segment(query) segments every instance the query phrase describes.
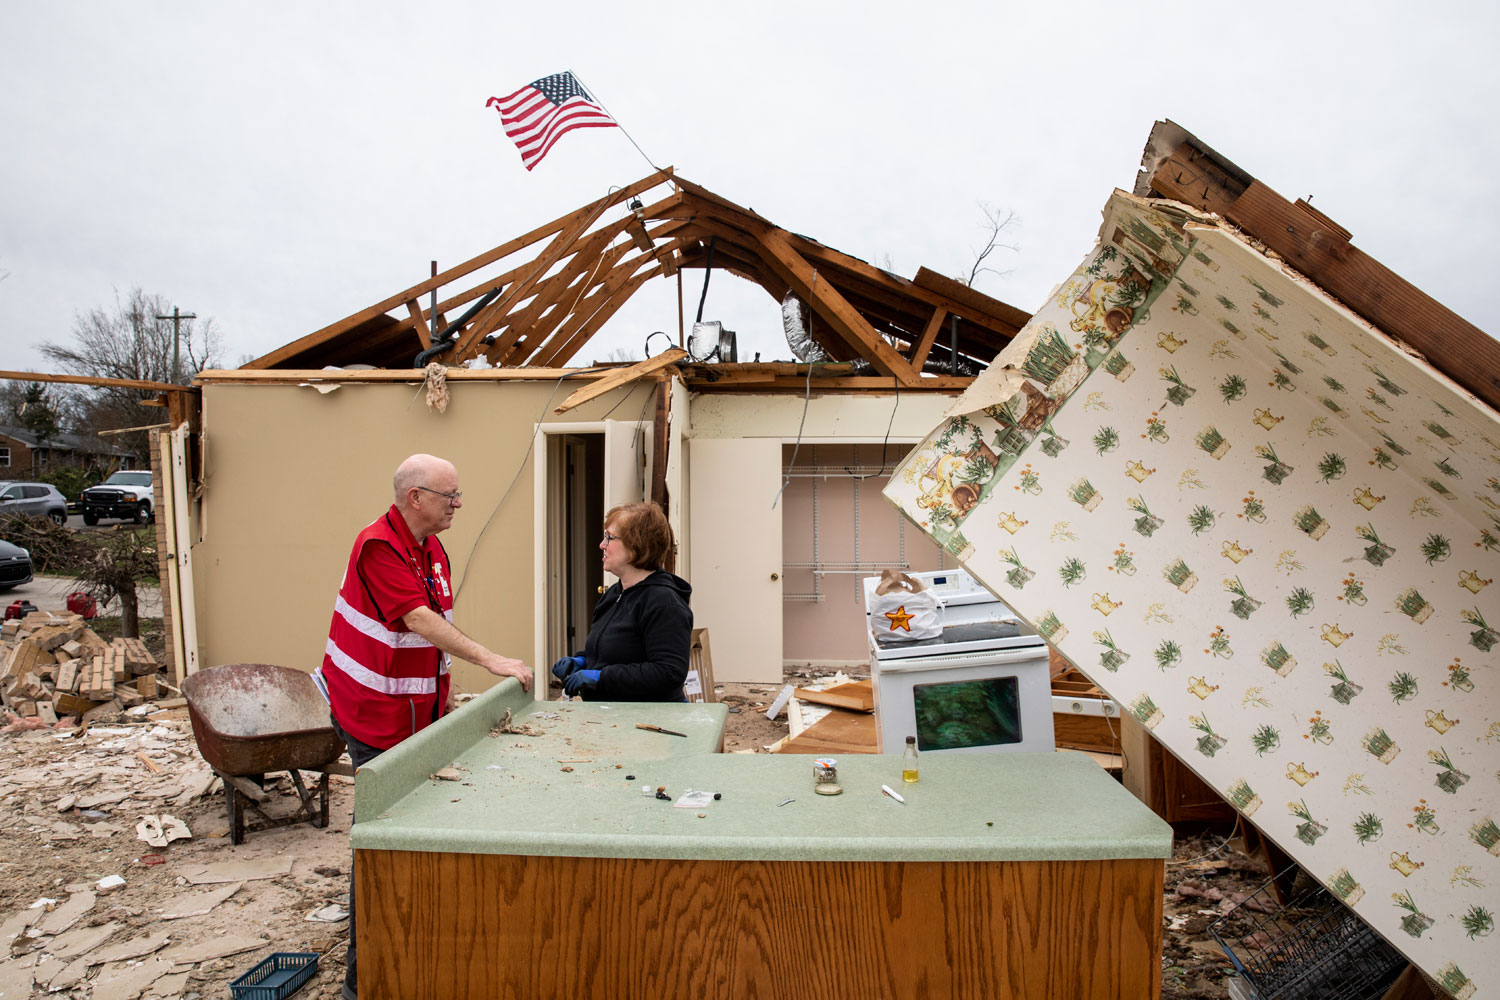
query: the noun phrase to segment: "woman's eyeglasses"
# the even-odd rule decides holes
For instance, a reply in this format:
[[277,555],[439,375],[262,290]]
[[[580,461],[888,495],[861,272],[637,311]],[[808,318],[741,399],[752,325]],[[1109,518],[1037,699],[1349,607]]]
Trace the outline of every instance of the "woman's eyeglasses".
[[619,540],[622,536],[611,533],[607,531],[603,535],[601,542],[602,545],[606,546],[611,542],[615,540]]

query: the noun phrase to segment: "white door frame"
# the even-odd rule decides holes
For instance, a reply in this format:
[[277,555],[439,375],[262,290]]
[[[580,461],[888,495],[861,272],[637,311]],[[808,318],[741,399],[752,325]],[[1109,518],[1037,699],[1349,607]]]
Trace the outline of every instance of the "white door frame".
[[[608,446],[612,440],[621,440],[620,430],[627,425],[634,430],[649,430],[652,426],[652,420],[634,421],[601,420],[589,422],[544,423],[536,426],[537,433],[542,436],[533,452],[533,584],[534,602],[532,666],[538,678],[534,690],[534,697],[539,697],[547,691],[546,674],[551,662],[544,662],[546,655],[546,620],[548,588],[546,574],[548,449],[546,435],[600,434],[605,442],[604,456],[605,506],[606,511],[615,501],[610,494],[611,486],[620,471],[613,466],[619,460]],[[646,453],[649,464],[650,452],[648,448]]]

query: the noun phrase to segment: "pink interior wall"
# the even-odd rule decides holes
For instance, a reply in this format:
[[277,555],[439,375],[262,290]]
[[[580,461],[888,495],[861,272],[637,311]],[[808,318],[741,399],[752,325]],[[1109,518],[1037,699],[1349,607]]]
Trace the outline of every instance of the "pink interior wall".
[[[802,445],[797,451],[796,466],[799,470],[824,469],[826,478],[793,478],[782,495],[783,527],[783,594],[807,594],[815,591],[814,570],[789,565],[813,561],[814,487],[816,481],[818,516],[817,561],[823,564],[874,563],[902,561],[901,516],[880,494],[889,479],[881,474],[860,481],[843,469],[874,468],[881,466],[882,445]],[[815,587],[823,595],[821,601],[783,601],[783,656],[788,661],[867,659],[861,576],[842,572],[822,574]],[[941,550],[925,535],[906,524],[904,532],[904,563],[909,569],[940,569]],[[904,457],[910,446],[902,444],[885,446],[885,468],[890,470]],[[793,447],[784,447],[783,464],[791,462]],[[858,494],[858,533],[856,554],[856,490]],[[867,570],[868,575],[879,575],[879,568]],[[956,565],[950,557],[945,566]]]

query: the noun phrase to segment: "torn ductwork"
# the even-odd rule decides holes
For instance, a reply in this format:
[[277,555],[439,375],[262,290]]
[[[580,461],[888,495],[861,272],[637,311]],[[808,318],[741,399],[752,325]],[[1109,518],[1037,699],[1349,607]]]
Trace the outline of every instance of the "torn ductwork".
[[733,331],[725,330],[719,321],[694,322],[688,338],[687,349],[693,360],[703,362],[714,360],[732,364],[737,362],[737,337]]
[[826,349],[812,337],[810,330],[811,310],[794,292],[789,291],[782,300],[781,309],[785,336],[794,358],[805,363],[822,363],[831,360]]

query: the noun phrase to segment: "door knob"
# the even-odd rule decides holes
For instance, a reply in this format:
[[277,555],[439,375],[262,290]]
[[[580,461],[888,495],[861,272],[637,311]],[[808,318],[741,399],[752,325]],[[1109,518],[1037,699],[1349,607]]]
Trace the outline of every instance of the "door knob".
[[602,584],[596,587],[596,593],[599,595],[603,595],[605,592],[605,588]]
[[772,582],[779,580],[779,573],[775,572],[770,573],[770,578]]

